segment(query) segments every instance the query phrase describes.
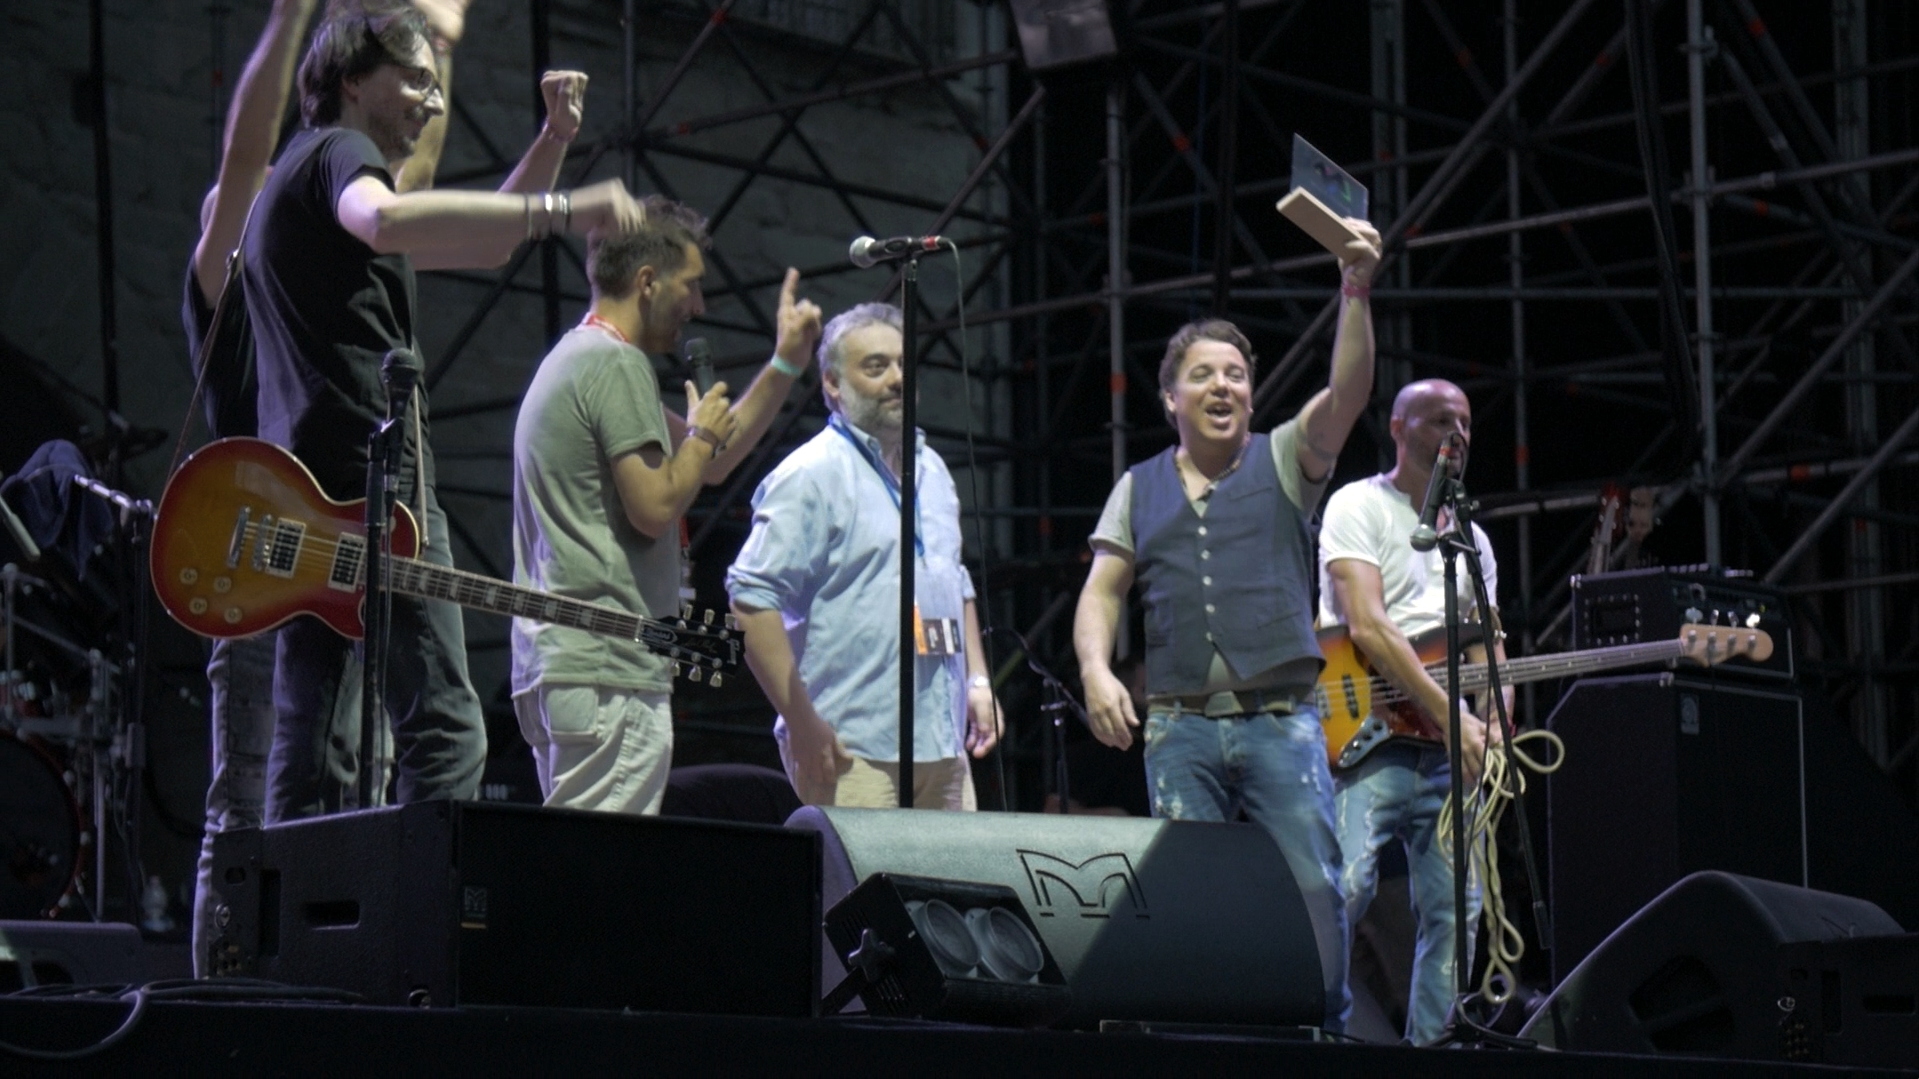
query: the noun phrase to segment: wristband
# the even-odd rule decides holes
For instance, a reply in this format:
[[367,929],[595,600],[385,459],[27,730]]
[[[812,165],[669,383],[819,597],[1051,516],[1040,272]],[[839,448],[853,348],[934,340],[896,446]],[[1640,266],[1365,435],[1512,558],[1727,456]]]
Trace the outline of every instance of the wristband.
[[717,454],[723,443],[716,435],[700,426],[694,425],[688,427],[687,432],[688,437],[700,439],[707,442]]
[[769,362],[769,366],[775,371],[790,378],[799,379],[803,373],[803,369],[790,363],[776,353]]
[[1342,283],[1340,291],[1342,296],[1347,298],[1366,299],[1370,297],[1370,284]]
[[969,679],[968,684],[969,689],[985,688],[990,689],[992,684],[990,677],[986,674],[975,674]]

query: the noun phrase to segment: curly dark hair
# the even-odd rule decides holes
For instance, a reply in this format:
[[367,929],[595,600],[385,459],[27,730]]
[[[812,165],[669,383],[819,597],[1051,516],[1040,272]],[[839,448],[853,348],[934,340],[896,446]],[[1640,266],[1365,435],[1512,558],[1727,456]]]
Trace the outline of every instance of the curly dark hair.
[[706,218],[690,207],[655,193],[639,200],[645,211],[645,224],[631,233],[598,236],[590,241],[587,264],[588,276],[597,295],[618,299],[631,295],[638,270],[651,265],[659,274],[670,274],[679,270],[686,261],[685,245],[692,244],[702,251],[710,247]]
[[348,80],[363,76],[388,63],[408,64],[421,43],[428,40],[428,23],[414,6],[373,0],[329,4],[325,19],[316,30],[298,71],[302,123],[309,127],[338,123],[342,109],[342,88]]
[[1195,321],[1182,326],[1169,341],[1157,375],[1162,392],[1170,392],[1173,388],[1186,353],[1193,344],[1203,340],[1219,341],[1236,347],[1245,359],[1249,377],[1257,374],[1257,358],[1249,340],[1237,326],[1229,321],[1215,318]]

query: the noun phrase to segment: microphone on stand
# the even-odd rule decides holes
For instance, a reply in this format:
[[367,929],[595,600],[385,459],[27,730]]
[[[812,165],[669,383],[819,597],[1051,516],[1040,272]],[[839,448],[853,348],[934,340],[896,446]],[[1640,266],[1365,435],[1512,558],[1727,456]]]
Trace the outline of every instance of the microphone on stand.
[[1457,434],[1449,434],[1442,442],[1437,454],[1428,485],[1418,525],[1410,535],[1410,545],[1415,551],[1425,552],[1433,550],[1439,541],[1436,526],[1438,513],[1444,502],[1444,494],[1447,483],[1457,472],[1459,451]]
[[423,370],[423,362],[413,350],[401,348],[388,351],[384,356],[381,368],[381,379],[388,395],[390,411],[396,419],[403,413]]
[[849,260],[858,268],[868,268],[880,262],[906,258],[933,251],[948,242],[944,237],[934,235],[917,237],[898,237],[881,240],[868,236],[860,236],[853,241],[849,248]]
[[715,381],[710,347],[704,337],[688,338],[684,343],[684,359],[690,368],[698,392],[703,396],[710,391]]

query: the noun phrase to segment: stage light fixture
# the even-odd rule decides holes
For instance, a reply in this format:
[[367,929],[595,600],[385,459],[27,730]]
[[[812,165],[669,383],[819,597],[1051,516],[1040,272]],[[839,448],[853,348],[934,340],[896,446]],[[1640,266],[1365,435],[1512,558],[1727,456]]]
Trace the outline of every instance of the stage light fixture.
[[1029,70],[1037,73],[1112,57],[1118,50],[1106,0],[1009,0],[1018,33],[1021,51]]
[[857,994],[871,1014],[1033,1027],[1050,1025],[1066,1013],[1071,1003],[1070,989],[1015,892],[1006,886],[878,873],[853,890],[826,915],[825,932],[850,972],[822,1005],[823,1015],[838,1012]]

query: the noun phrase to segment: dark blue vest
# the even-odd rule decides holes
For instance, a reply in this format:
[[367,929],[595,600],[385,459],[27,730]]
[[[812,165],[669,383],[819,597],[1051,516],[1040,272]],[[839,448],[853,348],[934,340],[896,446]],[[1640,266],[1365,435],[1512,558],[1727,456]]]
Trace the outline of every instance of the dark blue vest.
[[1146,606],[1147,683],[1152,693],[1192,693],[1204,689],[1215,646],[1238,678],[1246,678],[1290,660],[1321,657],[1312,626],[1311,591],[1313,568],[1307,516],[1286,497],[1274,464],[1268,435],[1253,435],[1239,468],[1217,484],[1203,518],[1188,503],[1171,448],[1132,468],[1131,522],[1135,549],[1135,568]]

